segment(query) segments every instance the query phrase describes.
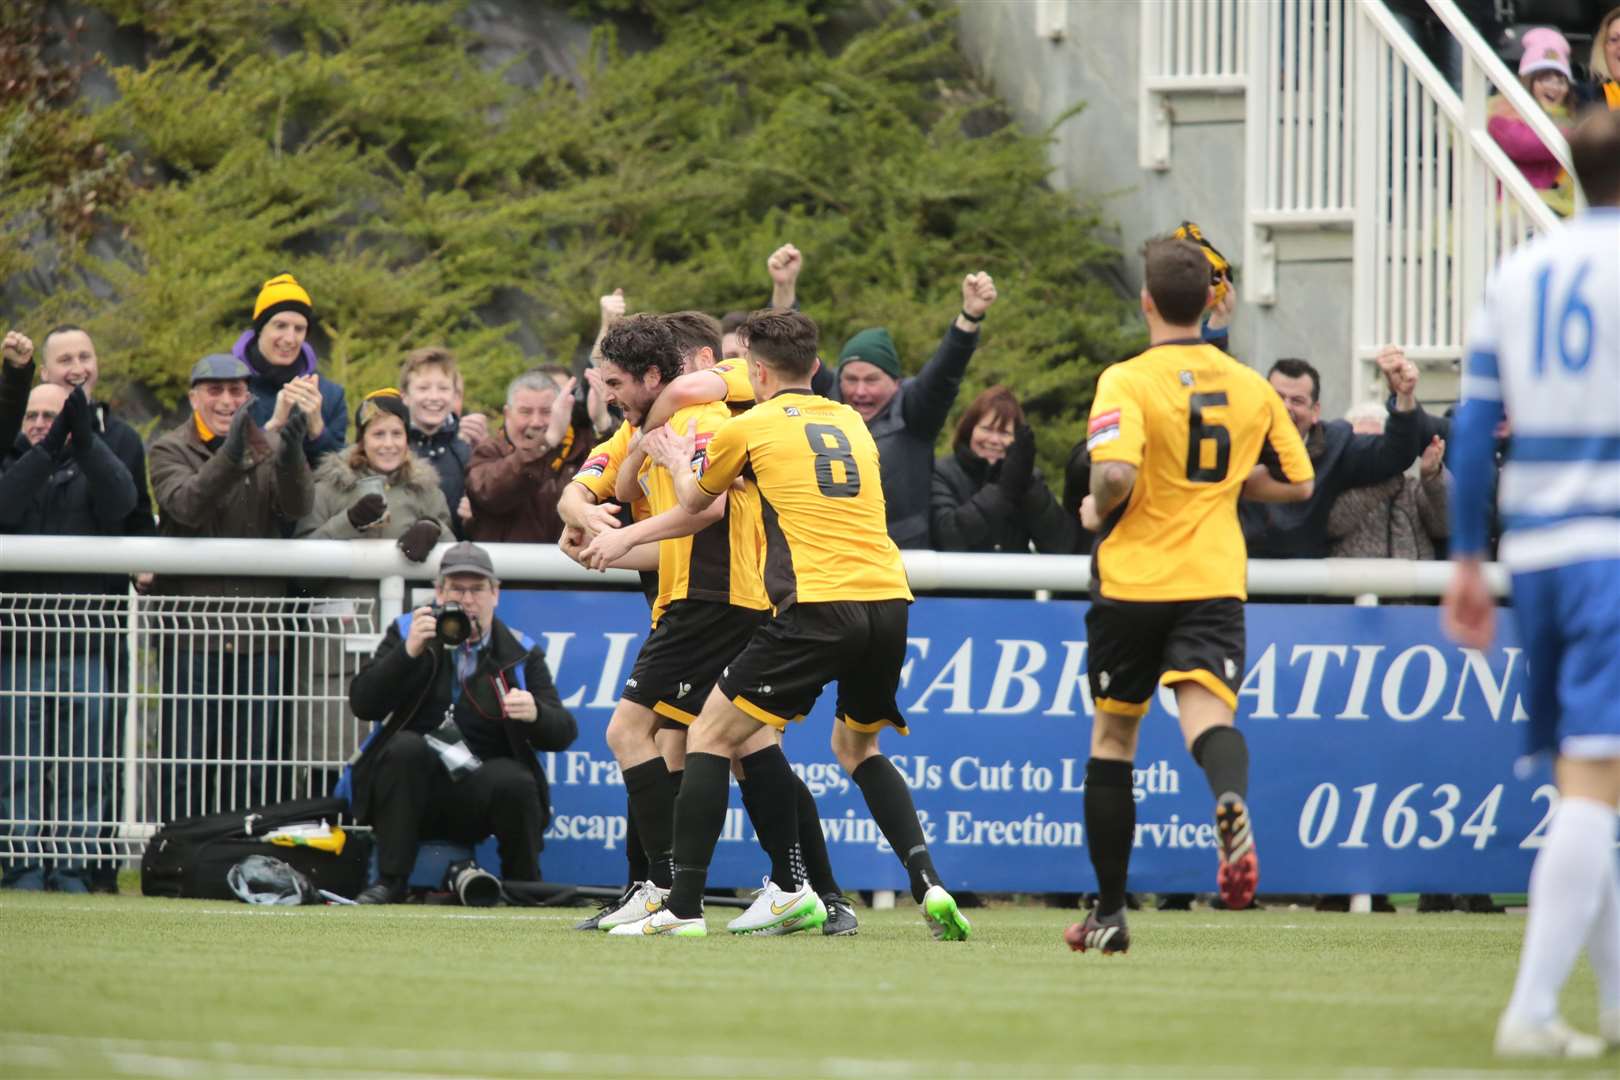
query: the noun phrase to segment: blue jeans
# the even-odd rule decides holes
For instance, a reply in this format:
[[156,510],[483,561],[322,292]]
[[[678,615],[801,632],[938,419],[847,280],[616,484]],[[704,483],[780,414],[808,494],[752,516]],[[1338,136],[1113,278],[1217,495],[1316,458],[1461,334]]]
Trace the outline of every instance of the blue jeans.
[[291,714],[283,701],[280,653],[272,647],[263,652],[174,652],[166,655],[163,666],[162,780],[159,789],[159,820],[166,822],[209,813],[238,810],[291,797],[291,772],[279,763],[286,758],[286,720]]
[[0,658],[0,823],[15,838],[7,847],[4,883],[37,887],[41,884],[82,892],[98,846],[94,841],[116,822],[114,801],[119,709],[98,653],[34,656],[21,649],[17,641],[12,654]]

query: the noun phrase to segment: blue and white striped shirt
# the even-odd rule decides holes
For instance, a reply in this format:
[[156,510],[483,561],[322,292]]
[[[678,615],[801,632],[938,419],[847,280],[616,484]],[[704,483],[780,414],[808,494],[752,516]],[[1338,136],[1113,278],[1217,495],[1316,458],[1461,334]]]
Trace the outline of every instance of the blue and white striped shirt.
[[1497,495],[1504,528],[1499,557],[1512,571],[1527,572],[1596,559],[1620,558],[1620,208],[1591,209],[1510,256],[1497,268],[1470,326],[1462,383],[1462,401],[1453,427],[1451,461],[1454,479],[1452,551],[1457,556],[1484,554],[1495,431],[1504,416],[1510,423],[1511,436]]

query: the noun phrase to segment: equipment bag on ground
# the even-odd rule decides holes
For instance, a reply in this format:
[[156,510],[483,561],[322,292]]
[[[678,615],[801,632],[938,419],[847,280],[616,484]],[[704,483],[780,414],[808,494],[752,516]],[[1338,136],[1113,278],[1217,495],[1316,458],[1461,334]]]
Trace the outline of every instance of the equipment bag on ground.
[[[370,834],[338,830],[339,819],[348,810],[345,800],[327,797],[298,800],[180,820],[161,827],[148,843],[141,864],[142,893],[149,896],[232,900],[237,899],[226,881],[230,868],[251,854],[279,858],[303,873],[315,887],[352,899],[367,886],[372,845]],[[333,828],[333,840],[316,839],[317,828],[293,828],[297,826],[319,826],[323,821]],[[270,837],[280,831],[279,844]]]

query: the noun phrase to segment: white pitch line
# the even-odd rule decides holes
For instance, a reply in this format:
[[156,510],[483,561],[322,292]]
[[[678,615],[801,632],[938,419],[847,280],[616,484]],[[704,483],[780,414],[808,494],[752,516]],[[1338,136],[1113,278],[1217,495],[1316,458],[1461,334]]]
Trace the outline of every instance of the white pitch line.
[[[872,1078],[1019,1076],[1039,1080],[1075,1077],[1238,1077],[1258,1074],[1253,1066],[1229,1065],[953,1062],[834,1057],[816,1059],[746,1058],[711,1055],[675,1057],[540,1051],[532,1053],[473,1050],[412,1051],[399,1049],[88,1038],[0,1031],[0,1064],[72,1067],[90,1056],[118,1073],[184,1080],[222,1075],[242,1078],[284,1075],[288,1068],[359,1079],[417,1073],[454,1076],[491,1074],[633,1076],[657,1074],[725,1078],[767,1075],[801,1075],[856,1080]],[[1480,1075],[1476,1070],[1390,1067],[1325,1070],[1308,1074],[1354,1080],[1376,1080],[1397,1075],[1432,1080],[1462,1080]],[[1490,1076],[1517,1077],[1564,1076],[1551,1071],[1492,1070]],[[1277,1067],[1272,1075],[1299,1075],[1299,1070]]]

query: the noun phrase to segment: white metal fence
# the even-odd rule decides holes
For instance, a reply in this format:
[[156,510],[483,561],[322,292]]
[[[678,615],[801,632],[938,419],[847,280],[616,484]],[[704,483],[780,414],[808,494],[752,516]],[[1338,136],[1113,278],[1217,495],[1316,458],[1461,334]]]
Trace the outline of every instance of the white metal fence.
[[[338,580],[313,589],[330,595],[281,599],[0,594],[0,861],[10,874],[79,878],[92,867],[135,856],[159,823],[188,815],[326,793],[363,734],[347,707],[347,684],[379,639],[381,627],[405,606],[404,576],[422,574],[386,541],[299,541],[297,564],[301,575]],[[288,564],[285,541],[7,537],[0,539],[0,572],[205,572],[239,577],[280,576]],[[1032,590],[1084,593],[1091,572],[1088,557],[904,552],[912,587],[921,593]],[[1256,594],[1435,596],[1444,589],[1451,571],[1445,563],[1378,560],[1251,562],[1249,587]],[[635,574],[591,575],[548,545],[487,545],[498,574],[505,583],[602,584],[636,588]],[[1496,588],[1505,589],[1506,577],[1493,569]]]
[[1356,201],[1358,206],[1355,266],[1355,375],[1357,396],[1371,379],[1370,361],[1382,343],[1397,342],[1416,360],[1447,365],[1461,358],[1468,312],[1482,295],[1486,276],[1502,257],[1557,222],[1557,218],[1488,132],[1488,96],[1494,88],[1567,165],[1567,143],[1451,0],[1431,0],[1431,6],[1462,46],[1463,84],[1459,95],[1379,0],[1360,0],[1357,33]]
[[133,854],[159,821],[327,793],[363,734],[347,707],[347,683],[378,639],[374,598],[274,599],[0,594],[0,859],[9,882],[35,875],[69,888],[95,863]]
[[1211,95],[1234,98],[1245,91],[1249,44],[1248,16],[1255,6],[1252,0],[1141,0],[1140,68],[1142,83],[1139,110],[1139,162],[1144,169],[1164,169],[1170,166],[1170,135],[1175,110],[1184,113],[1183,119],[1195,118],[1202,113],[1212,118],[1221,118],[1221,106],[1211,113],[1201,107]]
[[1352,390],[1361,399],[1373,381],[1371,360],[1384,343],[1400,343],[1412,359],[1447,372],[1461,356],[1467,312],[1482,294],[1487,273],[1502,257],[1558,220],[1488,132],[1488,100],[1499,94],[1568,167],[1567,143],[1451,0],[1429,0],[1429,5],[1456,40],[1462,59],[1462,86],[1451,87],[1382,0],[1154,0],[1141,5],[1141,163],[1144,168],[1169,168],[1171,123],[1204,99],[1205,108],[1223,107],[1233,93],[1244,93],[1245,197],[1244,296],[1253,303],[1279,300],[1278,262],[1286,245],[1294,258],[1345,258],[1353,262]]

